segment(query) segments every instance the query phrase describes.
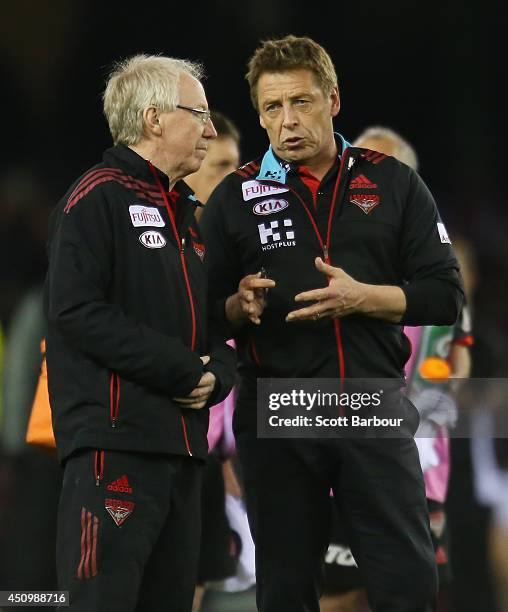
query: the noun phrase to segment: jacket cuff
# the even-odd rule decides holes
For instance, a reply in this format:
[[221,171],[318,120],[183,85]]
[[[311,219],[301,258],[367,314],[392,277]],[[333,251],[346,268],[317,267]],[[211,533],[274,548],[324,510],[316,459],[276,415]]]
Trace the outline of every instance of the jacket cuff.
[[226,302],[229,296],[228,297],[217,300],[213,306],[213,319],[220,328],[225,338],[231,338],[235,335],[237,330],[233,324],[227,319],[226,312]]
[[415,326],[432,325],[453,325],[457,320],[462,302],[463,294],[461,288],[449,282],[435,279],[426,279],[407,284],[401,287],[406,297],[406,310],[400,322],[403,325]]
[[197,386],[204,372],[203,364],[199,356],[192,353],[189,362],[188,367],[185,372],[180,375],[177,380],[173,380],[168,390],[171,396],[185,397],[191,393]]
[[215,387],[208,401],[206,406],[210,407],[223,401],[229,394],[235,383],[236,375],[236,357],[233,349],[230,349],[232,354],[231,363],[226,363],[212,357],[210,362],[204,369],[211,372],[215,375],[216,380]]

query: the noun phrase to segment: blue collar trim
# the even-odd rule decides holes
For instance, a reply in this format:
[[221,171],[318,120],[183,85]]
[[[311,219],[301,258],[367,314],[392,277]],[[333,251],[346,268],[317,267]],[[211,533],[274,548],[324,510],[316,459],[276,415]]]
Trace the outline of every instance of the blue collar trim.
[[[259,173],[256,178],[256,180],[268,180],[284,184],[286,184],[286,179],[287,173],[292,167],[290,163],[278,160],[273,151],[271,145],[265,154],[262,161]],[[337,141],[340,146],[340,154],[339,156],[343,154],[346,148],[351,147],[350,143],[344,139],[342,135],[338,133],[334,133]]]

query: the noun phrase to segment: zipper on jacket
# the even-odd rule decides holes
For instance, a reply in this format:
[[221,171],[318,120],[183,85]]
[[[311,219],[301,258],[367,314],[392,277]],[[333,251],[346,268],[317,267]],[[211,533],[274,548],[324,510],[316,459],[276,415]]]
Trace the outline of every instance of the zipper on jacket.
[[[314,219],[304,200],[296,190],[287,184],[285,186],[295,195],[302,205],[308,216],[323,254],[324,262],[331,265],[329,254],[329,246],[331,242],[331,233],[333,217],[339,186],[340,185],[344,167],[347,156],[347,147],[343,153],[336,182],[334,188],[328,221],[327,228],[326,240],[324,240]],[[334,331],[337,348],[337,352],[339,368],[339,375],[341,382],[341,389],[343,380],[345,373],[345,363],[339,319],[335,318],[333,321]],[[279,186],[279,183],[272,181],[262,181]],[[348,171],[352,165],[348,164]]]
[[[181,238],[181,244],[180,255],[184,276],[187,292],[191,310],[192,328],[191,347],[194,351],[196,344],[196,339],[197,327],[196,318],[195,307],[193,299],[187,267],[184,255],[185,249],[185,238]],[[175,234],[178,240],[178,233]],[[176,226],[175,229],[176,232]]]
[[170,220],[174,236],[179,247],[181,263],[189,301],[191,312],[192,325],[191,346],[192,350],[195,350],[196,340],[196,318],[195,309],[186,262],[184,256],[185,240],[184,238],[180,239],[174,216],[168,201],[167,195],[154,167],[150,162],[148,162],[164,201]]
[[[195,351],[197,330],[195,307],[190,284],[189,276],[184,254],[185,246],[185,238],[180,239],[175,219],[168,200],[167,195],[160,180],[156,170],[152,163],[149,160],[148,164],[157,184],[164,201],[176,242],[179,247],[179,251],[181,264],[191,311],[192,328],[191,341],[191,349]],[[181,421],[186,449],[190,457],[193,456],[192,450],[190,445],[187,428],[184,416],[185,415],[181,414]]]
[[119,414],[120,394],[120,379],[118,375],[112,373],[110,376],[110,420],[112,428],[116,428],[116,426]]
[[95,483],[97,487],[100,486],[100,482],[103,480],[104,472],[104,461],[105,455],[104,450],[96,450],[94,454],[94,471]]
[[189,442],[187,428],[185,420],[183,413],[181,416],[181,420],[183,431],[184,439],[186,447],[187,453],[188,451],[189,456],[193,456],[192,450]]

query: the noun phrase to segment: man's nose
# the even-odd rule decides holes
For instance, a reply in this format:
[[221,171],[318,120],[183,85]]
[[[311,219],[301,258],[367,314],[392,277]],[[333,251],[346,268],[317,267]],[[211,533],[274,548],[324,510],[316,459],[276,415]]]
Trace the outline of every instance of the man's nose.
[[284,105],[282,111],[283,109],[283,127],[288,128],[293,128],[297,125],[298,121],[297,116],[294,110],[291,105]]
[[213,139],[217,138],[217,132],[213,123],[211,119],[209,119],[206,124],[204,129],[203,136],[204,138]]

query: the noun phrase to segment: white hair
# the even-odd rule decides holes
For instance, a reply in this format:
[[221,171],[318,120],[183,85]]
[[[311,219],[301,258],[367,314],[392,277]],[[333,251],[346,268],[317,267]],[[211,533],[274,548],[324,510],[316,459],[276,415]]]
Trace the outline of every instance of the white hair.
[[165,112],[174,110],[179,102],[179,82],[181,73],[186,73],[199,80],[203,77],[202,65],[191,61],[160,56],[140,54],[121,61],[115,64],[109,76],[103,96],[103,109],[115,144],[134,145],[143,137],[143,111],[150,106],[154,106]]
[[373,126],[365,129],[354,141],[353,146],[361,146],[361,142],[367,139],[379,140],[386,139],[393,143],[395,151],[393,155],[395,158],[404,163],[416,171],[419,165],[417,154],[412,146],[401,136],[393,130],[389,128],[381,126]]

